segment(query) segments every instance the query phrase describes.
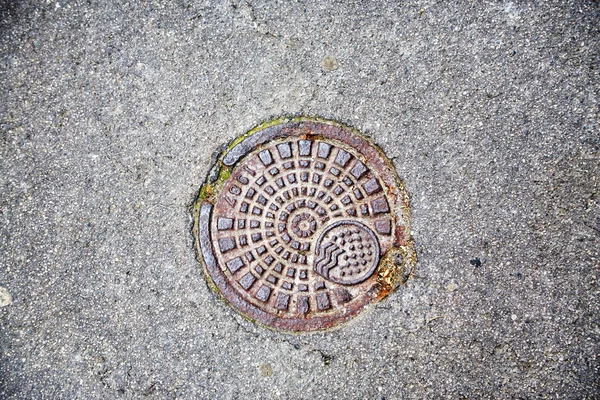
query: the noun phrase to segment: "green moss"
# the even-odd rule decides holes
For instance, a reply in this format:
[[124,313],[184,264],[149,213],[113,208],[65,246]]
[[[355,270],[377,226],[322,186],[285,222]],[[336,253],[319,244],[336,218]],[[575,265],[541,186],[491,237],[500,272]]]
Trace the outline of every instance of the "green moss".
[[222,167],[219,172],[219,177],[217,183],[221,183],[227,180],[231,175],[231,170],[228,168],[224,168]]
[[214,187],[213,189],[213,185],[208,184],[204,184],[200,189],[199,195],[198,197],[200,201],[196,202],[198,203],[207,198],[212,194]]
[[285,117],[281,118],[277,118],[266,122],[264,122],[253,128],[243,136],[248,137],[260,131],[270,127],[273,126],[287,122],[288,122],[292,119],[290,118]]
[[212,183],[205,182],[200,189],[198,197],[196,203],[200,203],[204,200],[208,200],[212,198],[216,194],[220,191],[224,183],[231,175],[231,168],[223,166],[219,169],[219,174],[217,180]]
[[247,138],[258,132],[270,127],[281,124],[285,123],[294,122],[319,122],[337,126],[349,128],[349,127],[340,123],[333,121],[317,117],[296,116],[296,117],[291,116],[287,117],[276,118],[262,123],[249,130],[249,131],[233,140],[228,147],[228,151],[237,145]]

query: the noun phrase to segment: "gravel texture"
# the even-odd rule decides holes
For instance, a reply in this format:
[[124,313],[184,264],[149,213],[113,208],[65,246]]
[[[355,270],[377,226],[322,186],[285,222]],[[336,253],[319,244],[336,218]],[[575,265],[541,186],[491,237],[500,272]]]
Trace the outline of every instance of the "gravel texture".
[[[600,388],[600,7],[599,2],[405,2],[270,2],[22,1],[0,0],[0,398],[236,398],[418,399],[429,398],[599,398]],[[271,117],[302,114],[339,120],[371,136],[392,158],[412,197],[413,229],[419,260],[413,280],[346,327],[330,332],[298,336],[271,332],[244,320],[207,287],[193,249],[189,209],[215,157],[226,143]]]

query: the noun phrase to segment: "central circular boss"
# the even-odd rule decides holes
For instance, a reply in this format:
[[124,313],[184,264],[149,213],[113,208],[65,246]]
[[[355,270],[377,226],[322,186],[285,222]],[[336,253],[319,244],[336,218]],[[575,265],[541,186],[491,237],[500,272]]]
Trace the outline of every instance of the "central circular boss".
[[303,238],[307,238],[313,236],[317,228],[317,224],[316,220],[313,216],[305,212],[303,212],[296,215],[292,220],[291,225],[291,229],[294,234],[298,237]]

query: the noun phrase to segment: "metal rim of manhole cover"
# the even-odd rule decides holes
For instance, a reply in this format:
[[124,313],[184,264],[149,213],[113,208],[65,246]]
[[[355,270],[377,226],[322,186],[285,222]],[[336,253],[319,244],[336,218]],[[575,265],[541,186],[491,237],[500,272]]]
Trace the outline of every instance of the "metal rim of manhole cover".
[[196,249],[203,261],[208,281],[232,307],[248,318],[267,327],[288,331],[313,331],[331,328],[354,317],[368,305],[383,298],[407,280],[412,272],[416,259],[410,228],[410,217],[408,195],[391,162],[377,146],[354,129],[332,121],[302,117],[276,120],[259,126],[236,140],[220,158],[201,190],[193,209]]

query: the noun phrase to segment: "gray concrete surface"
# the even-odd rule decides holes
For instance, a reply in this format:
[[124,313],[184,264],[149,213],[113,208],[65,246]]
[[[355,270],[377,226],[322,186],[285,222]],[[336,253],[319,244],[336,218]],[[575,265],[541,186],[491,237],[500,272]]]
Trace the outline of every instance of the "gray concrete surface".
[[[600,185],[600,5],[596,2],[356,2],[37,1],[0,0],[0,398],[226,398],[338,399],[465,398],[599,398],[600,386]],[[207,173],[214,153],[224,144],[270,117],[296,114],[316,115],[349,123],[374,138],[393,159],[412,196],[414,235],[419,256],[416,276],[407,285],[349,325],[334,332],[299,336],[266,331],[242,319],[207,288],[192,246],[188,209]]]

